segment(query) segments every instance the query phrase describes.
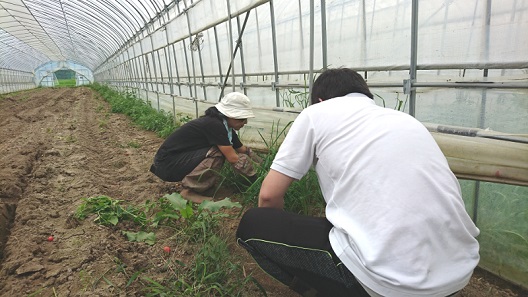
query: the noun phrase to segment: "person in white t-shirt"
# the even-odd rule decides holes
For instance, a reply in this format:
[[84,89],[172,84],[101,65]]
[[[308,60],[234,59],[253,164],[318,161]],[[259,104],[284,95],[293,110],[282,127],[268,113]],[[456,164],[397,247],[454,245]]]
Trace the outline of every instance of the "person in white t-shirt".
[[[418,120],[405,113],[377,106],[365,81],[357,72],[346,68],[325,70],[314,82],[311,97],[312,105],[303,110],[295,120],[281,146],[261,187],[257,208],[249,209],[242,218],[237,231],[237,240],[266,272],[303,296],[452,296],[466,286],[479,260],[478,230],[465,210],[458,181],[450,169],[446,159],[431,134]],[[315,170],[326,205],[325,217],[311,217],[284,211],[284,195],[291,183],[302,178],[312,166]]]

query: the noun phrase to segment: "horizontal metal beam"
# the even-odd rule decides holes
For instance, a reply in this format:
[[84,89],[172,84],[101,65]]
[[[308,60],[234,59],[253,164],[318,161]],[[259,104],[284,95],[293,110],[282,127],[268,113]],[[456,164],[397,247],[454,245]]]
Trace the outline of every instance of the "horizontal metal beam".
[[[490,89],[494,88],[507,89],[528,89],[528,82],[523,83],[521,82],[416,82],[411,84],[411,87],[421,88],[432,87],[455,88],[486,88]],[[241,83],[235,86],[238,86],[244,88],[307,88],[307,86],[303,84],[285,84],[263,83]],[[146,79],[148,80],[140,80],[136,81],[126,80],[104,80],[104,82],[117,83],[126,83],[130,84],[135,83],[164,84],[170,84],[170,81],[164,81],[152,80]],[[221,82],[171,82],[175,85],[195,86],[202,86],[221,87]],[[388,83],[369,83],[368,86],[375,88],[386,88],[403,87],[403,83],[390,82]],[[228,87],[233,85],[228,83]]]

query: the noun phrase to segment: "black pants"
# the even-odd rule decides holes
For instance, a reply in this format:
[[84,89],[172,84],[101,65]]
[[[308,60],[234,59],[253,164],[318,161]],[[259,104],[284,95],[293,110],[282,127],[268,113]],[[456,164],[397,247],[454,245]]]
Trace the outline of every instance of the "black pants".
[[158,151],[154,158],[154,161],[150,168],[150,171],[161,179],[168,182],[175,182],[180,181],[204,160],[210,148],[209,147],[191,151],[178,153],[180,154],[170,155],[162,151]]
[[242,218],[236,234],[238,243],[248,251],[260,267],[270,275],[304,296],[369,296],[353,275],[341,262],[331,248],[328,236],[332,226],[328,219],[300,215],[273,208],[254,208],[248,210]]

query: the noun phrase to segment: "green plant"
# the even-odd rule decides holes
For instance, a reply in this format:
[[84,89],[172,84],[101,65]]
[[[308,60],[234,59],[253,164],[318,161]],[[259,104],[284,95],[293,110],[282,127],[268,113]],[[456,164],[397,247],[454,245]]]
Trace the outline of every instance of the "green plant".
[[145,296],[247,296],[247,292],[251,290],[252,294],[255,294],[251,287],[254,286],[262,296],[266,296],[266,293],[262,286],[250,275],[245,275],[241,266],[234,263],[236,261],[229,251],[226,239],[215,233],[211,233],[203,243],[196,254],[192,262],[187,264],[177,260],[168,265],[170,274],[166,278],[158,280],[148,277],[141,278],[145,281],[144,290]]
[[144,101],[137,97],[135,93],[131,92],[118,92],[105,85],[97,84],[93,84],[89,86],[99,93],[111,106],[111,112],[124,114],[130,117],[134,123],[146,130],[157,132],[160,137],[164,138],[171,134],[178,126],[179,128],[181,122],[188,121],[189,117],[179,113],[177,114],[181,120],[176,119],[173,115],[163,110],[158,111],[151,107],[149,103]]
[[219,223],[220,219],[228,215],[219,210],[226,208],[239,208],[242,206],[237,202],[233,202],[228,198],[218,201],[205,201],[197,206],[184,199],[181,195],[177,193],[167,194],[160,199],[160,210],[156,212],[152,221],[152,225],[156,226],[171,219],[180,219],[179,224],[180,230],[192,240],[196,242],[204,240],[209,234],[214,233]]
[[[396,110],[400,111],[404,111],[405,109],[408,98],[408,95],[407,98],[406,97],[405,101],[400,99],[399,98],[400,93],[396,93],[397,95],[395,99],[396,101],[395,105],[393,109]],[[384,107],[386,107],[386,102],[384,98],[378,94],[374,94],[374,95],[382,100],[383,106]]]
[[[143,276],[145,268],[138,270],[131,274],[127,271],[125,263],[116,258],[116,267],[115,272],[124,274],[128,279],[127,283],[124,287],[112,282],[108,274],[112,272],[111,267],[94,280],[92,286],[96,286],[99,282],[103,281],[113,290],[123,292],[136,281],[140,282],[146,296],[242,296],[248,284],[256,286],[265,296],[265,292],[257,281],[250,276],[245,276],[241,267],[234,263],[235,259],[231,255],[225,238],[220,235],[222,231],[219,227],[220,220],[228,216],[224,211],[227,208],[241,208],[240,204],[236,202],[231,202],[229,198],[218,201],[205,201],[198,205],[191,203],[184,199],[177,193],[166,195],[155,201],[148,200],[141,207],[123,206],[122,201],[103,196],[83,198],[83,202],[77,209],[74,216],[79,219],[84,219],[91,215],[96,215],[94,221],[100,224],[115,226],[121,221],[128,220],[145,229],[166,226],[174,229],[180,242],[188,241],[192,249],[198,250],[192,263],[185,263],[175,259],[167,258],[164,269],[172,273],[162,280],[155,280],[147,275]],[[154,231],[122,231],[129,241],[144,242],[153,246],[157,240]],[[90,281],[83,273],[80,278]]]
[[74,78],[70,79],[58,79],[58,86],[61,87],[75,87],[76,85],[76,79]]
[[118,224],[120,220],[130,220],[142,226],[146,224],[146,214],[138,209],[139,208],[129,206],[127,207],[122,207],[121,204],[122,200],[115,200],[107,196],[102,195],[88,198],[82,198],[83,202],[77,209],[74,216],[79,219],[84,219],[91,214],[96,214],[95,222],[104,225],[112,225],[114,226]]
[[182,124],[186,123],[192,120],[193,119],[190,115],[181,113],[176,113],[177,117],[179,123]]
[[282,99],[283,106],[293,108],[299,108],[303,109],[307,107],[310,103],[310,95],[309,91],[305,88],[304,91],[299,91],[292,89],[287,89],[279,94]]
[[75,143],[77,140],[75,136],[73,135],[68,135],[65,139],[66,142],[69,143]]
[[127,146],[133,148],[140,148],[141,146],[142,145],[135,141],[131,141],[129,142],[128,142]]
[[105,106],[101,104],[99,104],[96,109],[96,112],[99,113],[104,111],[105,110]]
[[[198,205],[189,202],[176,193],[165,195],[156,202],[147,201],[142,207],[128,206],[122,206],[123,200],[116,200],[106,196],[99,196],[87,198],[82,198],[83,202],[77,209],[74,216],[79,219],[85,219],[90,215],[95,214],[94,222],[104,225],[116,226],[121,221],[131,221],[142,228],[155,228],[161,225],[176,227],[181,230],[181,233],[194,242],[202,241],[206,238],[208,234],[213,233],[217,227],[220,219],[227,216],[222,210],[226,208],[241,207],[238,202],[233,202],[228,198],[218,201],[205,201]],[[152,245],[157,241],[154,233],[143,230],[140,231],[121,231],[130,241],[143,242]]]
[[103,129],[107,127],[108,126],[108,122],[106,120],[100,119],[98,121],[98,127]]
[[[243,200],[244,205],[256,205],[258,201],[258,196],[262,182],[267,174],[283,140],[287,133],[288,129],[293,122],[290,122],[281,128],[280,123],[273,123],[270,135],[268,139],[259,132],[260,137],[266,146],[266,153],[260,154],[262,162],[256,165],[257,177],[254,181],[249,181],[246,177],[235,172],[230,164],[225,164],[220,173],[222,177],[221,184],[237,188],[242,192]],[[306,214],[317,215],[324,213],[325,202],[320,189],[316,174],[314,170],[310,170],[301,180],[293,182],[285,194],[284,200],[286,209],[294,212]]]
[[156,237],[154,232],[148,232],[142,231],[136,232],[126,231],[122,231],[123,235],[125,235],[129,241],[134,242],[144,242],[150,245],[154,245],[156,242]]

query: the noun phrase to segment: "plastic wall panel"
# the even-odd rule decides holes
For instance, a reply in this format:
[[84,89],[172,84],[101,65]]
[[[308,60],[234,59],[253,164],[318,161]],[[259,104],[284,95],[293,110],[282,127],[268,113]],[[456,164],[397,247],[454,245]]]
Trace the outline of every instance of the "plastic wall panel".
[[169,43],[173,43],[181,40],[188,37],[189,33],[188,23],[184,13],[182,14],[177,17],[169,22],[166,26],[166,30],[168,31],[168,39]]
[[[308,69],[310,53],[310,11],[308,2],[300,2],[301,8],[297,7],[296,3],[292,1],[286,9],[277,11],[275,17],[275,21],[277,28],[277,52],[285,54],[278,55],[278,62],[283,71],[294,71],[298,69]],[[316,46],[314,50],[318,58],[314,59],[319,63],[321,60],[321,39],[320,38],[315,42]],[[321,37],[321,25],[316,26],[315,36]],[[317,18],[320,25],[320,17]],[[271,32],[269,32],[269,37],[271,38]]]
[[142,51],[139,52],[146,53],[147,53],[153,50],[152,45],[151,39],[150,35],[140,41],[141,43],[141,44]]
[[178,66],[178,70],[181,83],[182,81],[188,83],[190,74],[189,73],[186,66],[187,65],[187,59],[190,59],[190,57],[186,58],[186,54],[185,53],[186,49],[183,44],[182,42],[175,44],[174,49],[176,61]]
[[251,8],[269,1],[243,0],[232,0],[228,3],[227,1],[207,0],[203,0],[201,1],[195,2],[195,4],[189,12],[188,15],[191,26],[191,32],[193,35],[219,23],[228,20],[229,15],[234,17]]
[[469,89],[423,89],[421,93],[417,96],[417,111],[416,116],[420,121],[425,122],[456,126],[481,128],[508,133],[528,134],[528,94],[528,90],[514,89],[489,90]]
[[[275,14],[275,21],[277,36],[277,52],[282,53],[277,56],[281,71],[293,71],[301,69],[308,69],[309,63],[310,45],[310,19],[309,2],[296,2],[292,1],[289,3],[281,3]],[[261,25],[265,28],[265,34],[273,35],[269,30],[271,25],[265,23]],[[317,27],[318,33],[314,36],[321,36],[320,30],[321,26]],[[301,4],[304,11],[299,11],[298,4]],[[320,46],[315,50],[317,50],[320,58]],[[319,46],[320,42],[316,42]],[[320,17],[319,22],[320,25]]]
[[[202,31],[203,35],[202,39],[196,39],[196,43],[197,43],[201,53],[203,69],[203,74],[207,76],[213,75],[218,77],[221,73],[219,70],[217,54],[216,39],[215,41],[214,30],[215,29],[211,28],[203,32]],[[193,53],[198,53],[198,51],[193,51]]]
[[243,46],[247,47],[246,51],[249,55],[245,60],[246,72],[250,73],[267,72],[272,72],[274,67],[272,46],[271,41],[271,35],[270,12],[269,3],[258,7],[250,12],[251,14],[245,29],[243,37]]
[[[194,34],[198,33],[211,26],[215,24],[226,20],[229,12],[228,8],[227,1],[203,0],[198,2],[193,6],[191,11],[187,14],[191,25],[191,33]],[[232,5],[237,2],[238,1],[231,1],[230,5]],[[233,7],[231,11],[232,12],[234,11],[234,7]]]
[[[216,26],[218,39],[217,41],[220,55],[220,59],[222,71],[222,77],[225,78],[228,69],[231,63],[232,58],[232,54],[231,50],[234,50],[236,39],[238,38],[238,34],[234,33],[234,39],[232,43],[232,47],[230,47],[229,27],[227,22],[226,22]],[[247,43],[243,42],[242,46],[245,47]],[[234,73],[240,73],[237,68]],[[235,68],[238,63],[235,59]],[[235,29],[232,30],[236,33]],[[236,56],[240,59],[238,55]]]
[[[419,14],[419,26],[420,30],[419,43],[419,63],[424,64],[455,63],[501,63],[515,61],[519,61],[519,53],[523,53],[524,58],[528,59],[528,34],[524,31],[528,24],[528,1],[491,1],[490,25],[486,25],[487,1],[474,1],[452,1],[447,3],[436,1],[420,1]],[[525,22],[525,27],[519,26],[519,22]]]
[[[393,7],[377,7],[379,1],[365,1],[364,7],[361,1],[337,2],[327,5],[328,62],[332,67],[347,66],[357,68],[382,66],[390,69],[394,66],[405,65],[409,63],[410,51],[410,34],[411,14],[410,1],[397,1]],[[320,33],[316,33],[316,42],[320,43]],[[316,53],[316,63],[320,62],[320,53]],[[317,18],[316,24],[319,28],[321,21]],[[317,69],[323,65],[318,64]],[[316,16],[321,13],[316,12]]]
[[[232,14],[232,15],[240,13],[244,11],[246,11],[252,8],[268,2],[270,1],[268,0],[237,0],[235,1],[231,1],[230,3],[230,7]],[[213,1],[215,0],[211,0],[209,1]]]
[[165,82],[168,82],[169,75],[168,66],[169,63],[167,58],[165,54],[166,50],[166,47],[165,47],[158,50],[159,60],[159,73],[160,79]]
[[528,283],[528,248],[526,250],[528,234],[528,224],[526,224],[526,211],[528,207],[528,187],[496,184],[492,183],[460,180],[464,201],[469,214],[474,215],[475,190],[478,186],[478,204],[476,222],[481,232],[478,238],[480,245],[480,252],[481,258],[479,266],[484,268],[525,287]]
[[34,78],[32,73],[24,72],[13,70],[0,68],[0,94],[35,88],[36,86],[34,83],[33,78]]
[[167,38],[166,34],[165,29],[162,29],[158,30],[151,35],[152,37],[153,47],[154,49],[158,49],[163,47],[167,45]]
[[135,56],[133,46],[129,46],[125,51],[126,52],[126,56],[130,59],[133,59]]
[[[169,74],[172,73],[171,78],[170,76],[170,81],[174,82],[179,80],[179,72],[176,66],[177,66],[175,59],[174,50],[173,52],[174,45],[169,45],[167,48],[167,53],[165,57],[167,60],[167,64],[166,66]],[[172,94],[179,94],[177,91],[178,87],[175,85],[173,85],[173,90],[174,90]]]
[[142,53],[141,47],[141,43],[139,42],[135,42],[133,45],[133,53],[136,53],[133,56],[137,57],[141,55]]

